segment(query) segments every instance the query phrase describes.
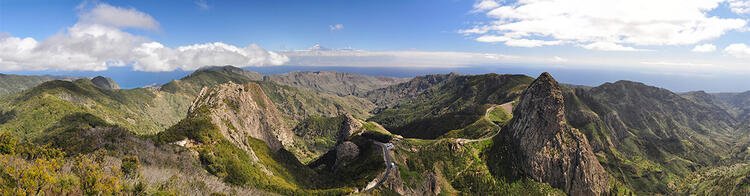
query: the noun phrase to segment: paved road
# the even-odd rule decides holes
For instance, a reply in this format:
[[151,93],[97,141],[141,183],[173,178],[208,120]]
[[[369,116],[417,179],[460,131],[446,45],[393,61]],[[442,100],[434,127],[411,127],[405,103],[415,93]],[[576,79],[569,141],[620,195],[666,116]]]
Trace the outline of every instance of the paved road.
[[[385,143],[374,141],[374,143],[378,145],[383,151],[383,157],[386,164],[386,170],[383,176],[376,184],[372,185],[368,184],[364,191],[370,191],[375,189],[379,187],[387,178],[390,173],[393,164],[391,155],[389,154]],[[498,131],[492,135],[483,138],[475,139],[465,139],[461,138],[455,140],[460,143],[464,143],[482,141],[490,139],[499,134],[501,127],[489,119],[489,112],[493,109],[498,108],[496,107],[501,107],[507,111],[512,111],[513,106],[511,101],[501,105],[494,105],[486,110],[484,118],[494,125],[494,126],[498,128]]]
[[375,145],[376,144],[382,149],[383,155],[384,160],[386,164],[386,170],[383,176],[374,186],[370,187],[369,186],[363,191],[370,191],[377,188],[378,187],[386,180],[392,168],[392,164],[395,164],[392,162],[392,158],[388,152],[387,148],[385,143],[374,141]]
[[501,127],[495,123],[491,120],[490,121],[489,115],[490,111],[498,107],[501,107],[509,113],[512,113],[512,109],[513,107],[512,102],[509,102],[501,105],[494,105],[486,110],[484,118],[488,121],[498,129],[498,131],[493,134],[492,135],[481,138],[475,139],[466,139],[462,138],[456,139],[456,142],[461,143],[465,143],[482,141],[490,139],[494,137],[501,132]]

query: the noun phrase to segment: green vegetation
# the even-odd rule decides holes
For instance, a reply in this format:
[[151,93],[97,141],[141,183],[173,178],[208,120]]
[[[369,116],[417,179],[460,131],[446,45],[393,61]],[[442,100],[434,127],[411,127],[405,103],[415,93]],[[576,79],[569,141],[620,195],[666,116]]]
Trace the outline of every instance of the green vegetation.
[[[264,141],[249,137],[244,141],[250,148],[251,152],[240,149],[221,135],[217,126],[211,123],[208,116],[209,108],[206,106],[202,106],[174,126],[156,136],[160,141],[165,143],[188,139],[198,142],[198,146],[193,147],[199,154],[200,162],[207,171],[220,178],[225,182],[237,186],[249,186],[277,193],[289,195],[321,195],[337,195],[351,191],[349,187],[335,188],[330,188],[321,184],[322,178],[318,178],[316,173],[311,169],[301,164],[294,155],[283,149],[277,152],[272,152]],[[323,127],[328,124],[323,121],[336,119],[320,119],[307,121],[309,126],[318,126]]]
[[484,104],[495,104],[504,103],[514,100],[534,79],[521,75],[508,75],[486,74],[474,76],[459,76],[425,90],[417,96],[404,99],[392,107],[382,110],[370,119],[381,124],[390,131],[405,137],[429,139],[437,138],[452,130],[461,129],[484,117],[486,108]]
[[677,187],[678,193],[686,195],[746,195],[750,194],[750,166],[746,163],[733,164],[735,165],[704,168],[689,175],[678,182]]
[[175,122],[184,115],[189,101],[178,96],[145,89],[119,90],[107,90],[99,88],[88,80],[82,79],[72,82],[55,80],[43,83],[35,87],[17,94],[10,95],[2,98],[0,102],[0,110],[7,114],[11,114],[0,127],[5,130],[12,130],[15,135],[25,138],[34,138],[40,135],[42,130],[46,130],[67,116],[79,113],[88,113],[98,116],[104,116],[106,122],[132,130],[139,134],[152,134],[162,130]]
[[304,120],[303,120],[292,130],[299,139],[297,141],[297,146],[303,146],[301,151],[311,152],[307,159],[300,160],[304,163],[309,162],[327,152],[336,144],[337,133],[346,119],[346,116],[328,117],[312,116]]
[[504,111],[506,110],[499,106],[497,107],[496,107],[490,111],[488,116],[490,120],[499,125],[502,126],[508,123],[513,116],[509,111]]
[[73,79],[73,77],[46,76],[30,76],[20,75],[4,74],[0,74],[0,96],[2,96],[22,91],[33,87],[47,81],[58,79]]
[[467,144],[462,146],[449,140],[427,140],[407,139],[397,143],[396,158],[400,175],[406,186],[414,188],[421,186],[427,173],[434,173],[443,192],[448,194],[489,195],[566,195],[561,190],[552,188],[547,184],[527,179],[510,180],[501,176],[491,173],[487,166],[485,152],[491,144],[491,140]]

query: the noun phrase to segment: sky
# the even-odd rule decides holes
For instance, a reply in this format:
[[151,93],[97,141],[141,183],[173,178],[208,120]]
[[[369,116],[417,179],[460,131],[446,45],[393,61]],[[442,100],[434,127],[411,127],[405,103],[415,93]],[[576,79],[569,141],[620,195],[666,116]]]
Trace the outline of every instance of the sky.
[[535,76],[542,72],[549,72],[561,82],[594,86],[619,80],[634,80],[680,92],[698,90],[713,92],[750,91],[750,0],[436,0],[388,0],[354,1],[334,0],[308,1],[304,0],[244,1],[189,0],[169,1],[128,0],[124,1],[80,1],[0,0],[0,73],[35,75],[46,74],[88,77],[100,75],[112,78],[125,88],[133,88],[178,79],[203,66],[231,65],[266,74],[281,73],[296,70],[327,70],[399,77],[411,77],[424,74],[455,72],[467,74],[498,73],[517,73]]

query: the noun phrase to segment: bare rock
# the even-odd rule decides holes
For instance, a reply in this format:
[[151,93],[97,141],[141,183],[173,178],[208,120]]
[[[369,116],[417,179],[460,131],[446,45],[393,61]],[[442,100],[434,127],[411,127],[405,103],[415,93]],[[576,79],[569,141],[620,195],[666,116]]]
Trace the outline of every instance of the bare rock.
[[224,136],[233,143],[244,150],[249,151],[249,147],[246,140],[249,136],[264,141],[274,152],[285,147],[289,149],[293,142],[293,134],[291,130],[285,126],[280,113],[258,84],[254,83],[249,83],[241,85],[230,82],[209,88],[203,88],[198,96],[189,109],[189,115],[204,107],[209,109],[208,114],[211,118],[213,124],[217,125]]
[[596,158],[590,145],[584,134],[568,125],[564,113],[563,96],[558,83],[547,73],[543,73],[524,91],[513,114],[514,117],[505,128],[501,136],[508,146],[507,151],[514,161],[513,166],[518,175],[528,176],[535,180],[548,183],[553,187],[561,189],[571,195],[601,195],[609,192],[608,175]]
[[336,155],[336,160],[334,166],[334,171],[336,171],[341,168],[343,168],[347,165],[359,155],[359,148],[357,145],[350,141],[346,141],[339,144],[335,147]]

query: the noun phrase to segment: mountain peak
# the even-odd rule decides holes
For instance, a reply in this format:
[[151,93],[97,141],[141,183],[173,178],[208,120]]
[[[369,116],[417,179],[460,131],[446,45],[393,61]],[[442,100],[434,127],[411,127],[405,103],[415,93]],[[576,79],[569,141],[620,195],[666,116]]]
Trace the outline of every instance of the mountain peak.
[[101,76],[97,76],[91,79],[92,84],[93,83],[97,86],[108,90],[119,89],[120,89],[119,85],[110,78],[108,78]]
[[567,124],[564,113],[564,105],[562,93],[559,85],[552,76],[545,72],[540,75],[522,94],[513,114],[513,118],[504,129],[500,139],[507,144],[507,152],[512,158],[517,175],[526,175],[535,180],[548,183],[555,188],[559,188],[572,195],[600,195],[607,192],[609,187],[607,174],[597,160],[587,139],[579,130],[572,128]]

